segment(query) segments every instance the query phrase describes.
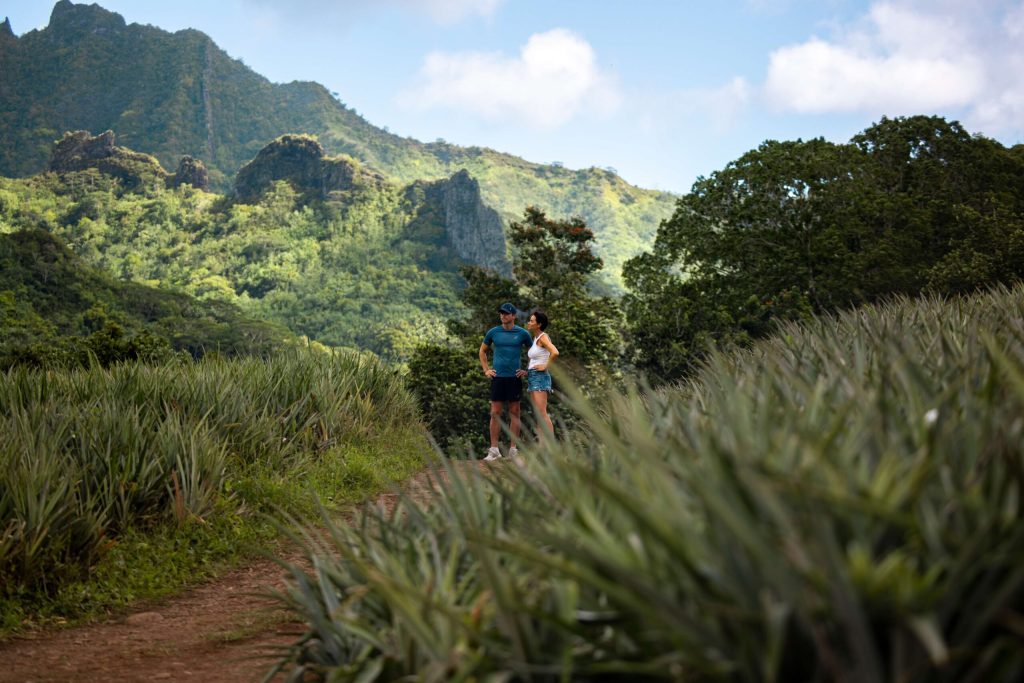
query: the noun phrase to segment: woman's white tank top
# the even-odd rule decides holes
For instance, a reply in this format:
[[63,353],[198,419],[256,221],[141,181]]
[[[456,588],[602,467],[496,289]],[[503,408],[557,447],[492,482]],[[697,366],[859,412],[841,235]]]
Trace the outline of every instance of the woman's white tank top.
[[528,362],[528,369],[533,369],[541,365],[545,365],[548,361],[551,355],[549,350],[539,345],[538,342],[546,333],[542,333],[534,339],[532,346],[528,349],[529,364]]

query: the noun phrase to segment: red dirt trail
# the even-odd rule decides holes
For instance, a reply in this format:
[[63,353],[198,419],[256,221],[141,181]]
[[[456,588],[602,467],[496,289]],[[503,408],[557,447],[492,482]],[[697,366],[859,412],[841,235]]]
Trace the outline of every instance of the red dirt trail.
[[[87,681],[192,681],[239,683],[260,682],[280,653],[280,648],[294,641],[305,628],[267,594],[285,587],[285,570],[271,559],[260,559],[184,593],[155,602],[140,605],[111,620],[63,629],[47,628],[0,642],[0,681],[24,683]],[[419,500],[426,500],[434,492],[427,472],[422,472],[404,483],[402,489]],[[388,492],[375,499],[387,506],[393,505],[398,494]],[[458,466],[474,466],[468,461]],[[273,680],[284,681],[281,674]]]

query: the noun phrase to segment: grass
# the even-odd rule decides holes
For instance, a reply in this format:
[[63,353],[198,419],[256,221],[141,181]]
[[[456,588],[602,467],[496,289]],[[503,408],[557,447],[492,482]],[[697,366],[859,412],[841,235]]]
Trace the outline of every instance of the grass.
[[749,351],[716,354],[690,383],[659,392],[635,389],[598,407],[576,400],[585,427],[562,443],[527,453],[525,468],[504,463],[487,475],[452,469],[443,496],[427,505],[405,499],[394,512],[370,508],[359,523],[309,533],[306,544],[311,570],[293,566],[294,584],[285,602],[308,626],[279,665],[300,681],[305,674],[340,680],[573,680],[636,679],[772,681],[1015,681],[1024,676],[1024,510],[1024,286],[970,298],[902,300],[785,330]]
[[396,373],[366,356],[297,352],[269,360],[217,360],[162,366],[128,365],[67,372],[11,370],[0,379],[0,637],[42,623],[61,623],[102,614],[142,598],[159,597],[216,574],[271,545],[278,534],[275,515],[309,516],[319,500],[336,507],[359,500],[420,469],[428,444],[412,402]]

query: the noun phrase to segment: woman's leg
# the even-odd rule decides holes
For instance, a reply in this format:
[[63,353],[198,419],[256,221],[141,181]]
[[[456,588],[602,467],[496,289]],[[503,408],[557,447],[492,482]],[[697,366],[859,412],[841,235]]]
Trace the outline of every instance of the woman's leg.
[[[544,432],[553,436],[553,425],[547,412],[548,395],[548,391],[531,391],[530,396],[536,412],[538,416],[538,440],[542,440]],[[546,426],[546,432],[543,431]]]

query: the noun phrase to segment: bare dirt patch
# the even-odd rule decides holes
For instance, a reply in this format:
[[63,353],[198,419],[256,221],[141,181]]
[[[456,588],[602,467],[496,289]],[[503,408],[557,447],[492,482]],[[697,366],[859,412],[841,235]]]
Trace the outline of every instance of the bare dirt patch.
[[[0,680],[20,683],[62,681],[169,681],[190,680],[241,683],[261,680],[286,645],[294,641],[304,628],[269,595],[285,587],[285,570],[271,559],[261,559],[173,598],[142,605],[115,619],[60,630],[44,629],[0,644]],[[434,493],[429,472],[420,472],[401,487],[417,500],[427,500]],[[386,492],[375,500],[390,508],[399,494]],[[300,554],[294,549],[285,553],[285,559],[297,560]],[[457,465],[468,467],[484,466],[466,461]]]

